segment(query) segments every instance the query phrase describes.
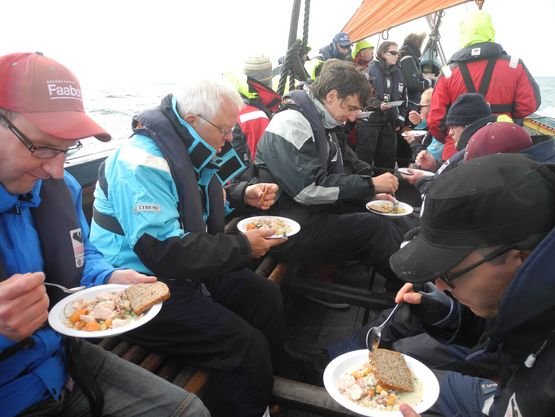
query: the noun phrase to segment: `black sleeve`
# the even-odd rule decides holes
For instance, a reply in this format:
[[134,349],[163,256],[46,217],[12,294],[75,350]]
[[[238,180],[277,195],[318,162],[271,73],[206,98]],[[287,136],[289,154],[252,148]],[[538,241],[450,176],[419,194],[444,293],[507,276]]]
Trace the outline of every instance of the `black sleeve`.
[[248,266],[252,259],[250,246],[246,237],[241,234],[230,234],[220,233],[213,235],[205,233],[189,233],[182,238],[174,237],[161,241],[148,234],[144,234],[136,243],[134,250],[137,255],[146,266],[158,276],[177,279],[196,279],[200,280]]

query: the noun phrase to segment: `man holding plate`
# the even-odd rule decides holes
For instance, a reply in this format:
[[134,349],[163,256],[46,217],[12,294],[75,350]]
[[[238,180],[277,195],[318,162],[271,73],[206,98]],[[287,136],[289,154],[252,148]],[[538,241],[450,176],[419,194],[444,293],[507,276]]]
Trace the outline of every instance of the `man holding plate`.
[[277,202],[270,212],[296,221],[302,225],[301,231],[282,246],[273,249],[273,253],[282,258],[316,262],[338,262],[354,259],[376,267],[379,273],[387,278],[386,285],[391,290],[398,290],[397,281],[389,269],[388,258],[399,247],[401,236],[397,225],[382,216],[364,211],[365,204],[379,194],[385,199],[384,193],[394,193],[398,187],[398,178],[389,172],[372,178],[370,169],[365,169],[364,173],[346,173],[345,156],[341,149],[340,139],[338,134],[347,121],[354,121],[358,113],[367,105],[371,95],[371,87],[366,77],[357,70],[353,63],[336,60],[327,60],[309,92],[293,91],[284,99],[288,102],[287,109],[279,112],[272,118],[258,145],[255,161],[259,178],[264,181],[277,183],[280,187]]
[[69,70],[60,64],[37,53],[16,53],[0,57],[0,199],[0,330],[0,407],[3,416],[80,416],[84,415],[141,416],[209,416],[208,412],[197,397],[94,345],[65,338],[66,352],[62,336],[45,324],[49,309],[62,295],[58,289],[46,293],[44,280],[72,287],[81,284],[130,283],[151,282],[157,279],[131,270],[117,270],[103,259],[101,254],[88,240],[88,226],[81,208],[81,190],[76,180],[64,171],[65,156],[81,147],[79,140],[93,136],[102,141],[109,141],[111,136],[85,114],[79,82]]
[[[554,328],[555,304],[551,291],[553,285],[555,226],[555,165],[538,163],[523,154],[495,154],[474,159],[439,177],[428,193],[424,204],[420,233],[391,257],[392,270],[403,280],[408,282],[397,295],[396,301],[410,304],[428,333],[443,343],[464,345],[472,348],[467,360],[485,352],[498,352],[500,369],[497,382],[451,372],[442,377],[440,395],[435,407],[445,416],[476,417],[489,416],[494,417],[517,416],[551,417],[555,411],[554,388],[555,332]],[[427,285],[426,293],[411,291],[414,283]],[[405,417],[416,416],[407,407],[402,408]]]
[[232,134],[243,101],[234,87],[220,78],[195,77],[190,75],[183,84],[179,94],[164,97],[159,106],[142,112],[133,118],[134,134],[107,159],[96,189],[91,239],[109,261],[120,267],[130,267],[147,274],[154,274],[169,286],[172,296],[153,320],[125,335],[126,339],[184,359],[212,372],[211,387],[219,402],[210,406],[212,416],[262,417],[271,399],[274,369],[279,365],[284,330],[282,304],[279,286],[269,280],[262,279],[249,268],[253,259],[263,256],[269,249],[287,241],[282,237],[270,239],[274,232],[271,228],[254,229],[242,234],[224,234],[225,215],[245,205],[268,209],[276,199],[277,185],[268,183],[227,185],[245,168],[231,144]]

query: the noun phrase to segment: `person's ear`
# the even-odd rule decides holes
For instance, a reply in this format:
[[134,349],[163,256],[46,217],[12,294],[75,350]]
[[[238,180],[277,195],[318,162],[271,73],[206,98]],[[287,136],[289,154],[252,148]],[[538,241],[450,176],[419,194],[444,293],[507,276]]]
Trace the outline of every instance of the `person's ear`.
[[194,123],[198,120],[198,116],[188,113],[190,114],[185,115],[184,119],[189,125],[193,126]]
[[336,89],[332,89],[326,94],[325,99],[326,104],[331,104],[337,100],[337,91]]

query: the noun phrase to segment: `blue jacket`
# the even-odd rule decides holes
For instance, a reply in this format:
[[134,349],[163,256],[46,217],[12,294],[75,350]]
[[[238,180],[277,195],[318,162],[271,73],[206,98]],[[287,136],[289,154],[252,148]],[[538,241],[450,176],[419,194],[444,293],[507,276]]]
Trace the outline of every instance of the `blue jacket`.
[[[62,336],[46,326],[34,332],[35,347],[20,351],[14,355],[0,362],[0,408],[2,416],[13,416],[32,405],[46,399],[51,395],[57,398],[66,378],[62,340]],[[43,271],[45,265],[38,233],[30,209],[38,206],[41,201],[39,194],[43,182],[38,181],[31,193],[24,199],[9,193],[0,184],[0,254],[8,277],[14,274]],[[85,251],[82,284],[93,285],[105,283],[115,269],[103,260],[102,256],[88,240],[88,226],[81,208],[81,188],[75,179],[66,173],[64,179],[70,191],[81,228]],[[0,335],[0,351],[14,345],[14,341]]]

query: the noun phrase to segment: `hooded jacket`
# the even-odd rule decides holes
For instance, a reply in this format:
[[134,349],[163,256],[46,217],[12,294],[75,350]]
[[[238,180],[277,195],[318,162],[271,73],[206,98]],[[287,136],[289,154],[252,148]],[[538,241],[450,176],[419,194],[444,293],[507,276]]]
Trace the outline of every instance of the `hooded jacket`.
[[541,104],[541,96],[539,87],[522,61],[517,57],[507,55],[501,46],[494,42],[494,29],[489,14],[480,11],[470,14],[468,19],[461,24],[461,43],[464,47],[454,54],[446,67],[442,69],[443,76],[440,77],[434,89],[430,105],[430,111],[427,119],[429,130],[437,139],[445,144],[442,158],[446,160],[455,152],[454,142],[448,135],[448,130],[445,124],[445,117],[450,106],[459,95],[468,92],[479,92],[484,95],[494,114],[506,114],[513,119],[522,119],[537,110]]
[[443,322],[458,323],[456,330],[450,334],[445,333],[445,328],[426,328],[428,332],[439,339],[450,343],[474,346],[471,355],[478,355],[483,351],[491,352],[498,351],[501,363],[498,388],[489,415],[493,417],[516,416],[550,417],[555,415],[555,338],[555,300],[553,296],[555,285],[555,257],[555,228],[547,236],[533,251],[515,275],[504,295],[495,318],[487,320],[479,318],[462,305],[452,310],[451,316]]
[[433,81],[429,80],[424,77],[420,68],[420,60],[421,54],[420,50],[412,45],[405,44],[399,49],[400,57],[398,64],[402,73],[407,89],[407,93],[408,99],[417,105],[420,103],[421,94],[424,90],[433,86]]

